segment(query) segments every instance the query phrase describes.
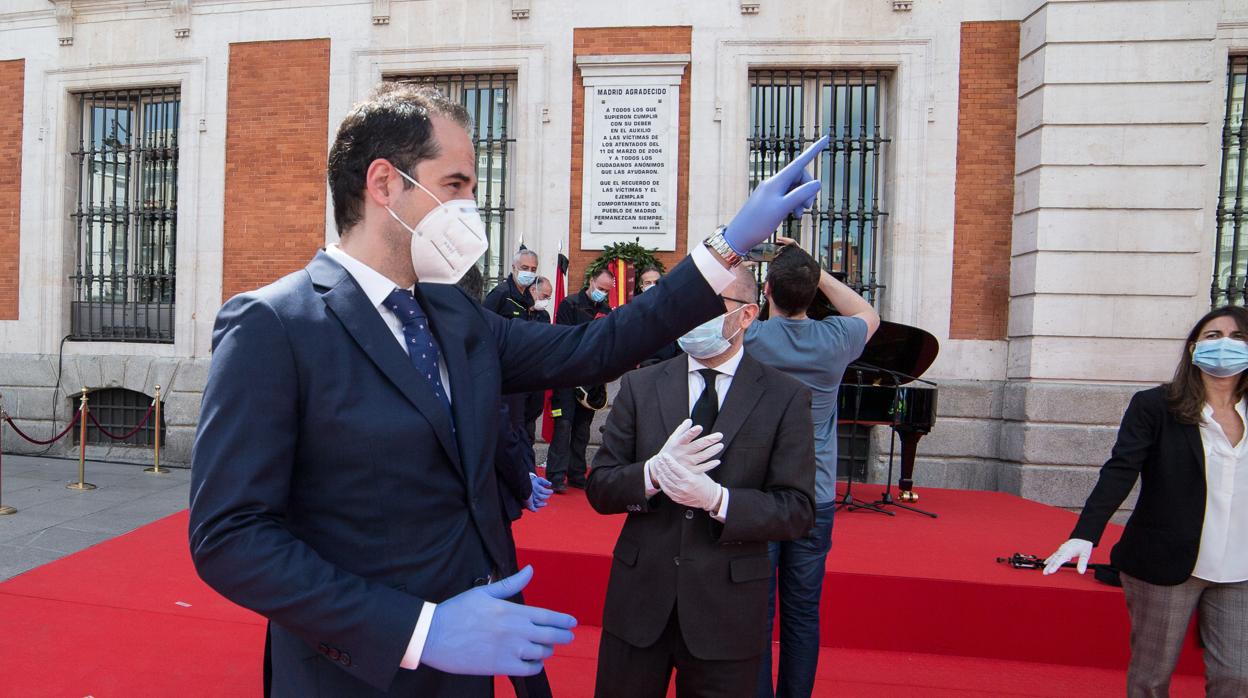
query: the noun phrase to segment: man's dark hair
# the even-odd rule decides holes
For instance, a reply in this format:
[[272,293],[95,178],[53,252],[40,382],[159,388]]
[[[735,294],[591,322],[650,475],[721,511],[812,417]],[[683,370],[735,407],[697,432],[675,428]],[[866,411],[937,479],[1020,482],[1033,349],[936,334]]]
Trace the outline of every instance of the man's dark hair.
[[598,272],[587,278],[586,285],[587,288],[592,281],[598,280],[601,276],[606,275],[613,280],[615,279],[615,275],[608,267],[603,267]]
[[780,314],[791,315],[806,311],[813,300],[817,291],[821,272],[819,264],[806,252],[793,244],[783,248],[769,264],[766,279],[770,286],[770,298],[776,309]]
[[472,265],[461,279],[457,282],[457,286],[475,300],[479,302],[482,301],[484,294],[484,279],[482,271],[477,265]]
[[[451,101],[435,88],[398,83],[384,83],[375,90],[369,98],[353,107],[339,127],[334,144],[329,151],[327,177],[332,195],[336,228],[342,235],[362,219],[362,200],[369,166],[376,159],[385,159],[414,178],[417,163],[439,156],[438,146],[433,134],[431,116],[443,116],[470,130],[471,121],[465,107]],[[414,186],[402,178],[404,190]]]

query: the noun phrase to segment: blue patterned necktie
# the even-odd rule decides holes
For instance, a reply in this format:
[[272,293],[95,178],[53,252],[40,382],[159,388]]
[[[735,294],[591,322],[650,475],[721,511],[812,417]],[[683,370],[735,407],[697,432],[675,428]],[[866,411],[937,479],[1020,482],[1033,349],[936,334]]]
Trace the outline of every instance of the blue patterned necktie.
[[440,353],[427,317],[411,292],[395,288],[383,303],[401,320],[405,340],[410,359],[417,372],[427,380],[437,397],[451,415],[451,405],[441,380],[439,368]]

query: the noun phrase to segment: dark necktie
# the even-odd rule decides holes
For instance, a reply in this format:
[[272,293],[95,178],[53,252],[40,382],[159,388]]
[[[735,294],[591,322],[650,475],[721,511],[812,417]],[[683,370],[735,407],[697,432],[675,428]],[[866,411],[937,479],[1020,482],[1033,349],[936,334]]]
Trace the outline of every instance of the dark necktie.
[[437,397],[450,414],[450,403],[440,377],[439,365],[440,353],[427,317],[411,292],[400,289],[394,289],[384,303],[401,321],[407,350],[411,361],[417,372],[427,380]]
[[703,391],[693,407],[691,413],[691,419],[694,425],[702,426],[704,435],[711,433],[717,416],[719,407],[716,386],[716,377],[720,373],[713,369],[699,369],[698,373],[703,377],[705,384]]

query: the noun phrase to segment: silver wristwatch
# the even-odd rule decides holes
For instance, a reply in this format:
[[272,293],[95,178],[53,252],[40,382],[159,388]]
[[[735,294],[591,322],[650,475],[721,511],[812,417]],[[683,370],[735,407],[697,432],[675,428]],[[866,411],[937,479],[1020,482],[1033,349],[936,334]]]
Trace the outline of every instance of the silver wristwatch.
[[736,253],[728,243],[724,237],[723,232],[727,226],[719,226],[712,235],[702,243],[715,252],[728,264],[730,268],[736,266],[743,260],[742,256]]

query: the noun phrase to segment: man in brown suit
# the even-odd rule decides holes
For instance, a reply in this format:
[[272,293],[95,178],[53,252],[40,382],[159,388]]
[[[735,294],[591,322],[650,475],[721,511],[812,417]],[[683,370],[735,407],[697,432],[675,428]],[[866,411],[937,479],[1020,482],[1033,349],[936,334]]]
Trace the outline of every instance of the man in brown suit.
[[629,514],[616,545],[605,606],[596,688],[598,698],[664,696],[675,668],[677,696],[752,696],[767,636],[766,615],[771,569],[767,541],[792,540],[806,533],[813,520],[815,462],[809,392],[800,382],[751,358],[742,348],[744,330],[758,316],[757,287],[751,271],[738,267],[736,281],[722,293],[728,312],[680,338],[686,355],[628,373],[624,377],[588,481],[588,499],[600,514]]

